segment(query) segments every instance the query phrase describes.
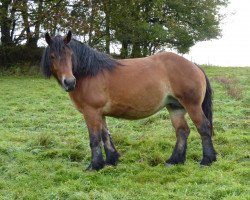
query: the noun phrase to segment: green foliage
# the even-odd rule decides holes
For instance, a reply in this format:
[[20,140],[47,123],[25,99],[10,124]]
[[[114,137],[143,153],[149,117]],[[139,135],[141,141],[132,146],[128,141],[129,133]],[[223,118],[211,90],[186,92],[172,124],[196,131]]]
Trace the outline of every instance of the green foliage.
[[[249,199],[250,195],[249,184],[249,152],[250,112],[249,108],[250,96],[249,68],[229,68],[207,67],[205,69],[211,81],[214,92],[214,117],[215,135],[213,139],[218,155],[218,160],[210,167],[200,167],[198,163],[202,155],[200,137],[190,120],[191,132],[188,142],[187,161],[184,165],[165,167],[163,162],[171,155],[175,142],[175,135],[167,111],[163,110],[150,118],[134,121],[108,118],[109,127],[115,144],[121,155],[120,161],[116,167],[108,167],[98,172],[88,172],[84,170],[90,162],[90,152],[88,135],[86,126],[83,121],[81,115],[73,106],[67,94],[58,85],[55,79],[47,80],[35,77],[0,76],[0,131],[1,135],[0,142],[0,199],[108,199],[186,199],[190,200],[201,199],[209,199],[213,200],[224,199],[236,200]],[[243,95],[238,99],[230,96],[224,84],[217,81],[217,77],[224,73],[229,77],[234,77],[236,86],[241,89]]]
[[45,1],[41,0],[37,1],[25,0],[18,1],[10,0],[5,0],[0,7],[0,23],[2,36],[2,45],[16,45],[25,41],[27,46],[36,47],[40,34],[41,30],[46,30],[53,34],[66,32],[70,28],[75,35],[79,36],[91,46],[110,54],[110,43],[117,43],[122,45],[121,52],[121,57],[138,57],[150,55],[164,47],[174,48],[183,53],[188,52],[189,48],[199,41],[208,40],[219,37],[221,33],[219,26],[222,17],[219,11],[221,7],[228,5],[228,0],[174,0],[131,0],[127,1],[113,0],[90,1],[86,0],[59,0]]
[[[179,52],[184,53],[188,52],[189,48],[199,41],[207,40],[219,37],[220,35],[219,23],[222,17],[219,13],[219,8],[227,5],[228,0],[218,1],[211,0],[205,1],[182,0],[174,1],[167,1],[159,0],[155,1],[143,0],[131,0],[131,2],[114,0],[111,4],[111,13],[109,13],[111,17],[111,27],[114,31],[114,38],[122,43],[124,48],[129,50],[122,49],[122,51],[128,51],[128,54],[133,57],[137,57],[149,55],[155,52],[165,46],[177,49]],[[136,52],[132,52],[136,49]]]

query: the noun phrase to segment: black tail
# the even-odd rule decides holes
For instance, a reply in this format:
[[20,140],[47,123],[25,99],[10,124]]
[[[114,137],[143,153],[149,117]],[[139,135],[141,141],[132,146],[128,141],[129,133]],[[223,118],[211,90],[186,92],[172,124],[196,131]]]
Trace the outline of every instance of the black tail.
[[213,105],[212,100],[212,96],[213,92],[208,78],[204,71],[201,67],[197,65],[202,71],[203,72],[206,79],[206,91],[204,99],[202,104],[202,108],[204,113],[206,117],[209,121],[211,126],[212,134],[214,133],[213,128],[213,111],[212,109]]

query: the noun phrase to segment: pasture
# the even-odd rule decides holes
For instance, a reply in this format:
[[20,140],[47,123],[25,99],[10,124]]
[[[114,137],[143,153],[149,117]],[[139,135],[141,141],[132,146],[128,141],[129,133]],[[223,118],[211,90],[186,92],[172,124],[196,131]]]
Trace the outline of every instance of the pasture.
[[189,119],[191,131],[188,139],[187,160],[184,165],[165,167],[164,162],[171,155],[175,142],[175,134],[171,124],[167,110],[163,110],[150,118],[134,121],[108,118],[108,124],[115,144],[121,156],[120,161],[116,167],[107,167],[97,172],[90,172],[84,171],[90,161],[90,152],[88,135],[86,126],[81,115],[74,107],[69,99],[68,94],[62,90],[54,79],[46,80],[37,76],[30,76],[0,75],[0,199],[104,199],[108,200],[115,199],[204,199],[250,199],[250,193],[250,144],[250,68],[234,68],[204,67],[211,82],[214,93],[214,125],[215,135],[213,139],[219,160],[210,167],[200,167],[198,163],[202,156],[200,136]]

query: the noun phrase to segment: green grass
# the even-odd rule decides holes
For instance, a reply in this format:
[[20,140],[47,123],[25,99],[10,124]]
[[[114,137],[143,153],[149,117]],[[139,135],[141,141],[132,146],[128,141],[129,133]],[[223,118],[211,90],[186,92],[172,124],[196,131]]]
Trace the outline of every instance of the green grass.
[[[201,141],[198,134],[190,120],[191,133],[188,141],[187,160],[184,165],[165,167],[164,162],[170,156],[175,143],[175,134],[169,119],[168,112],[164,110],[149,118],[136,121],[131,121],[109,118],[108,123],[116,146],[121,155],[119,164],[115,167],[109,167],[97,172],[86,172],[85,169],[90,161],[90,150],[87,130],[81,115],[73,106],[67,94],[58,85],[55,80],[47,80],[37,77],[0,76],[0,199],[105,199],[109,200],[116,199],[181,199],[215,199],[250,199],[250,161],[249,157],[250,149],[250,104],[250,68],[225,68],[211,67],[206,69],[214,90],[214,125],[215,131],[214,142],[218,155],[218,161],[210,167],[200,167],[198,163],[202,156],[201,147]],[[222,79],[233,80],[229,88]],[[231,94],[228,90],[233,87],[237,92]]]

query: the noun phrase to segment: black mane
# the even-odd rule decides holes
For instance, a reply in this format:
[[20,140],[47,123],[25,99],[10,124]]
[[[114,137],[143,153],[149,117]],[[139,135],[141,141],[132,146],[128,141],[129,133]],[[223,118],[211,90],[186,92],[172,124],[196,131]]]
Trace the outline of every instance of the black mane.
[[[100,72],[104,70],[112,70],[119,64],[118,61],[112,58],[108,55],[104,53],[99,52],[78,41],[74,39],[72,39],[67,46],[71,48],[73,51],[72,63],[73,65],[73,73],[75,77],[86,76],[94,76],[98,74]],[[59,53],[60,56],[62,54],[61,53],[65,45],[65,44],[62,37],[61,36],[57,36],[53,38],[53,41],[50,46],[46,47],[46,48],[43,55],[41,63],[42,70],[45,77],[49,78],[52,74],[50,67],[51,67],[50,50],[55,51]]]

